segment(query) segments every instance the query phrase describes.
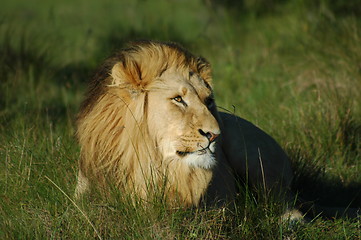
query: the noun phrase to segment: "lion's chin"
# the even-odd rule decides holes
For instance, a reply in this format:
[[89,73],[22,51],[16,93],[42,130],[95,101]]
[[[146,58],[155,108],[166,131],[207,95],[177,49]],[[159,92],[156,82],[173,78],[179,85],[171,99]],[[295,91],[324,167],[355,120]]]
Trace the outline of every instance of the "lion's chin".
[[182,160],[186,162],[190,167],[197,168],[209,169],[213,168],[216,164],[216,159],[215,154],[208,150],[203,150],[205,151],[199,152],[190,153],[184,156]]

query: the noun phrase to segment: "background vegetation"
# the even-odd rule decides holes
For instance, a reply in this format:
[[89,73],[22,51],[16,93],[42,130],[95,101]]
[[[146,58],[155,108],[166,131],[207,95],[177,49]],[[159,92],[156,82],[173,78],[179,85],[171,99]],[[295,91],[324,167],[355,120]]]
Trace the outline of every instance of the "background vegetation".
[[194,209],[186,210],[182,209],[168,210],[156,202],[152,208],[132,205],[116,194],[109,199],[93,196],[76,206],[66,195],[72,196],[75,185],[79,149],[74,138],[74,119],[88,80],[98,64],[115,49],[121,48],[127,41],[141,38],[178,41],[192,51],[207,58],[213,64],[215,92],[218,106],[229,110],[253,122],[277,139],[291,157],[296,176],[294,187],[306,198],[326,205],[361,206],[361,107],[361,7],[358,0],[271,0],[222,1],[218,0],[168,0],[94,1],[85,0],[43,1],[6,0],[1,2],[0,16],[0,239],[88,239],[92,238],[115,239],[123,238],[158,239],[281,239],[361,239],[360,219],[314,219],[309,223],[288,228],[278,222],[279,203],[257,196],[246,189],[240,194],[237,206],[233,211]]

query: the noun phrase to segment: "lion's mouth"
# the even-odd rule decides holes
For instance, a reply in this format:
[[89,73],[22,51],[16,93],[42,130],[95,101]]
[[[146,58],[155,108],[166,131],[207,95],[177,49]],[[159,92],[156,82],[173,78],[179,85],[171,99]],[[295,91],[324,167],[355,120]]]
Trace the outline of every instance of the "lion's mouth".
[[191,152],[177,151],[176,150],[176,154],[181,157],[183,157],[191,153]]
[[209,144],[208,146],[199,150],[193,151],[176,151],[176,154],[181,157],[188,156],[186,155],[192,154],[203,155],[208,153],[213,154],[215,154],[215,146],[214,148],[213,144]]

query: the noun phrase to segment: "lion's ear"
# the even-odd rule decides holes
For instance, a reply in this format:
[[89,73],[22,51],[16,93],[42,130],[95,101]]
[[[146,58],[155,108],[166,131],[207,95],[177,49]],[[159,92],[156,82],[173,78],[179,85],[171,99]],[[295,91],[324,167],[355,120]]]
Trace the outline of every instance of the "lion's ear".
[[142,76],[141,66],[134,60],[130,60],[128,59],[121,62],[116,63],[113,67],[111,71],[111,75],[113,80],[112,85],[125,87],[132,91],[133,93],[137,92],[141,92],[145,87],[145,81],[143,81]]
[[212,82],[211,67],[209,62],[205,59],[201,57],[198,57],[196,61],[197,66],[197,70],[201,77],[211,86],[212,86]]

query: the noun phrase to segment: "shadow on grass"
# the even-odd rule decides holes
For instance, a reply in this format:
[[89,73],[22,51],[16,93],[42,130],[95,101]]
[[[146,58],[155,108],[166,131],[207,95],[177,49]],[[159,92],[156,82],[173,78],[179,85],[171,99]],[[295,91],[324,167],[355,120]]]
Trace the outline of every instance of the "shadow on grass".
[[46,50],[32,44],[32,40],[25,36],[25,32],[19,39],[16,39],[16,43],[14,45],[14,39],[11,39],[11,34],[8,32],[6,32],[0,45],[0,74],[2,83],[6,81],[9,73],[14,73],[17,71],[21,71],[28,72],[31,68],[36,77],[40,74],[41,70],[48,67],[50,63],[49,59],[47,55]]
[[[327,172],[326,169],[319,165],[312,155],[299,148],[294,149],[286,149],[289,156],[293,161],[295,177],[293,188],[299,192],[301,197],[306,200],[313,201],[321,205],[336,207],[342,207],[361,208],[361,184],[360,179],[350,182],[342,182],[342,179],[330,176]],[[361,148],[361,123],[355,120],[349,110],[339,116],[340,122],[333,135],[334,143],[342,155],[342,159],[339,160],[343,169],[354,166],[357,166]]]
[[324,206],[328,207],[361,208],[361,182],[352,182],[345,184],[338,178],[328,176],[324,169],[316,165],[313,157],[306,154],[299,149],[294,149],[287,151],[291,159],[293,159],[295,163],[293,167],[295,175],[295,179],[292,188],[299,193],[301,198],[307,201],[311,201]]

